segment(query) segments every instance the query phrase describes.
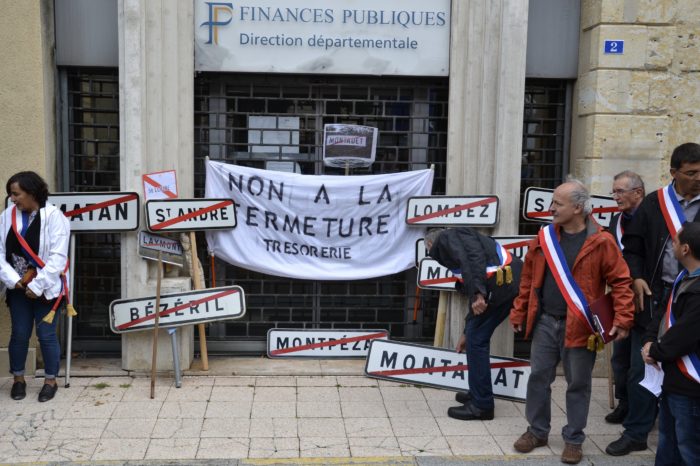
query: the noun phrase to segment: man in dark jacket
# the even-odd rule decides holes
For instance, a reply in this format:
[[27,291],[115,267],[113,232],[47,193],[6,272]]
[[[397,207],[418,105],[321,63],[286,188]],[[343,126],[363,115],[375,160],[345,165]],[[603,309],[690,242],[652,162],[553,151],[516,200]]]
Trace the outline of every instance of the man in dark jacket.
[[[645,190],[644,183],[640,175],[626,169],[614,176],[611,194],[620,211],[612,217],[609,230],[614,237],[620,249],[624,249],[622,242],[622,237],[632,218],[645,196]],[[614,380],[615,396],[618,400],[618,406],[605,417],[606,422],[617,424],[622,423],[628,413],[627,379],[631,359],[630,342],[629,338],[613,342],[613,354],[610,362],[613,370]]]
[[[659,414],[659,439],[656,457],[656,465],[700,465],[700,379],[700,223],[691,222],[685,224],[673,241],[673,250],[676,258],[684,268],[677,278],[671,297],[672,301],[664,314],[658,313],[644,338],[645,343],[641,353],[647,365],[661,362],[664,373]],[[657,327],[661,336],[657,341]]]
[[630,333],[631,357],[627,388],[629,404],[635,408],[629,411],[623,423],[624,431],[621,437],[607,446],[606,453],[616,457],[647,448],[647,437],[653,426],[656,415],[657,400],[651,393],[639,385],[644,375],[644,364],[641,357],[642,339],[653,316],[664,311],[673,282],[679,271],[679,265],[673,254],[671,241],[684,221],[700,221],[700,144],[686,143],[675,148],[672,154],[670,173],[673,178],[672,183],[646,196],[623,235],[623,255],[629,266],[637,301],[637,310],[634,327]]
[[429,231],[425,238],[427,248],[431,257],[460,276],[459,289],[469,300],[470,308],[468,309],[464,332],[457,346],[458,353],[466,349],[467,361],[469,366],[468,375],[469,392],[459,392],[455,398],[464,405],[449,408],[448,417],[464,420],[489,420],[494,418],[494,401],[492,387],[490,360],[490,339],[495,329],[508,315],[513,300],[518,292],[522,262],[504,249],[491,238],[466,227],[450,229]]

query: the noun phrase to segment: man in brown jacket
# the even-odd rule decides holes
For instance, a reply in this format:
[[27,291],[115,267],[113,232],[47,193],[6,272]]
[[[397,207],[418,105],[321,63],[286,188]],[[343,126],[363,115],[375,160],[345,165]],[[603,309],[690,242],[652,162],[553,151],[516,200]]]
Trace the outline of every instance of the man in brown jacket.
[[608,284],[611,288],[615,316],[609,334],[617,339],[625,338],[633,321],[634,309],[629,270],[613,238],[603,230],[590,216],[591,210],[590,196],[584,185],[576,180],[569,180],[556,188],[550,208],[553,218],[553,224],[543,228],[529,246],[522,272],[519,295],[515,300],[509,317],[514,332],[520,332],[525,325],[526,337],[532,335],[531,358],[531,373],[528,383],[526,399],[526,415],[529,425],[528,429],[513,445],[518,452],[527,453],[538,447],[547,445],[551,418],[551,383],[555,380],[557,364],[562,361],[567,384],[566,399],[567,424],[562,430],[565,446],[561,458],[564,463],[577,464],[582,458],[582,447],[591,394],[592,371],[595,361],[595,351],[588,350],[589,342],[594,334],[588,305],[604,295]]

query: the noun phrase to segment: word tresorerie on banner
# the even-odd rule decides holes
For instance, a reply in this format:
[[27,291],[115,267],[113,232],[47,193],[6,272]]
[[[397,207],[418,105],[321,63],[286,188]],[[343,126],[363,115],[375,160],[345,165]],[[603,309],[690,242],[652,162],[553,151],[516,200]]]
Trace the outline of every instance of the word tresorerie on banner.
[[410,198],[406,215],[406,223],[415,226],[495,226],[498,222],[498,211],[499,201],[498,196],[416,196]]
[[206,162],[206,198],[222,197],[235,199],[238,224],[235,232],[206,232],[209,249],[218,258],[237,266],[271,275],[314,280],[357,280],[389,275],[403,271],[413,266],[414,254],[410,246],[423,235],[423,230],[408,227],[404,221],[409,195],[430,193],[434,171],[424,170],[378,175],[339,176],[323,175],[307,175],[263,170],[211,161]]
[[[523,217],[527,220],[548,223],[552,221],[552,217],[549,211],[550,204],[551,204],[554,190],[550,189],[530,187],[526,189],[523,207]],[[613,215],[619,211],[617,204],[611,197],[607,196],[591,195],[592,215],[598,224],[605,228],[609,227]]]

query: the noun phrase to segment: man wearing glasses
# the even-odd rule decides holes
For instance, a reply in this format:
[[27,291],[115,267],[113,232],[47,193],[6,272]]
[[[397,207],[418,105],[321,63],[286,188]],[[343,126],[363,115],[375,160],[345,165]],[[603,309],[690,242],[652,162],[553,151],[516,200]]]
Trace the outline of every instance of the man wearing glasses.
[[624,431],[621,437],[607,446],[606,453],[615,456],[621,456],[647,448],[647,437],[653,426],[657,409],[657,398],[638,383],[644,378],[644,363],[641,356],[642,341],[646,328],[656,313],[663,313],[674,281],[679,272],[679,265],[673,254],[672,242],[685,221],[700,221],[700,144],[686,143],[675,148],[671,156],[670,173],[673,179],[670,184],[646,196],[624,232],[622,240],[624,257],[628,264],[632,275],[637,307],[634,326],[630,334],[631,356],[627,387],[629,406],[633,408],[627,414],[623,422]]

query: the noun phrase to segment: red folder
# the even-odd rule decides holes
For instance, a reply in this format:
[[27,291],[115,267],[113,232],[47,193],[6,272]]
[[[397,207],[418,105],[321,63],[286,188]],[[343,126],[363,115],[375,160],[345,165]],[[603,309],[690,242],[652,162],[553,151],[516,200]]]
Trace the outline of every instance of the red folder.
[[607,343],[615,339],[616,336],[610,336],[609,333],[613,326],[614,314],[614,309],[612,297],[610,293],[609,293],[590,303],[590,309],[596,330],[601,336],[604,342]]

